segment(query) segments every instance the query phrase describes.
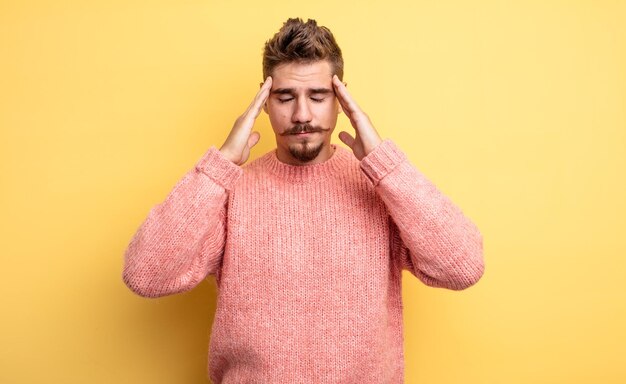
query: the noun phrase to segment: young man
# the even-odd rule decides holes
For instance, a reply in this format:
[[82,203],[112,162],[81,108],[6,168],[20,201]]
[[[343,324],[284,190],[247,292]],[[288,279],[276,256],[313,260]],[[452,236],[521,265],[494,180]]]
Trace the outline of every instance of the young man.
[[[153,208],[132,239],[125,254],[124,281],[137,295],[157,297],[190,290],[210,274],[215,276],[219,289],[217,306],[209,347],[209,378],[215,383],[402,383],[404,376],[401,272],[404,268],[429,286],[457,290],[468,288],[480,280],[484,270],[482,237],[477,227],[413,165],[390,139],[381,140],[366,114],[359,108],[342,83],[344,61],[331,31],[312,20],[289,19],[275,36],[266,43],[263,63],[265,81],[247,110],[237,120],[221,149],[212,146],[177,184],[164,201]],[[243,166],[261,135],[251,129],[262,108],[268,113],[278,148]],[[340,111],[348,116],[355,133],[341,132],[339,136],[349,149],[329,142]]]

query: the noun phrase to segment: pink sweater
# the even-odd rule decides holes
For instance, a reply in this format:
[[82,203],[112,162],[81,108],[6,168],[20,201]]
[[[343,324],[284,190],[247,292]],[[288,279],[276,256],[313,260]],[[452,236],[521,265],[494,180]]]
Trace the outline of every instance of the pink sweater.
[[144,297],[157,297],[190,290],[209,275],[214,275],[218,286],[218,300],[209,346],[209,378],[216,383],[402,383],[404,374],[401,270],[406,269],[428,286],[462,290],[476,283],[484,272],[482,236],[475,224],[412,165],[393,142],[387,138],[360,162],[348,149],[335,145],[336,151],[329,160],[316,165],[294,166],[279,162],[274,150],[241,167],[229,162],[214,145],[177,184],[163,202],[153,207],[131,241],[125,254],[123,280],[132,291]]

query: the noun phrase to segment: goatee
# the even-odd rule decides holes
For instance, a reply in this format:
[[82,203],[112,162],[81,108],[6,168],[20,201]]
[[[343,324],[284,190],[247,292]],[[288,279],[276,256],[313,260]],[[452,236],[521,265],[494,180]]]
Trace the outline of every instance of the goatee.
[[307,141],[307,142],[289,145],[288,149],[292,157],[302,162],[308,162],[315,159],[320,153],[324,146],[323,142],[316,146],[315,146]]

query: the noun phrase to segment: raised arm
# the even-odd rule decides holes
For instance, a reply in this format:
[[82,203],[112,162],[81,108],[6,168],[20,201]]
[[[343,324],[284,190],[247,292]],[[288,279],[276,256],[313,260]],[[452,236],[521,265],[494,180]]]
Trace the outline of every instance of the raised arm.
[[203,280],[207,275],[216,273],[220,267],[225,243],[225,226],[228,194],[244,171],[240,166],[248,159],[250,150],[259,140],[259,133],[251,130],[269,93],[272,78],[268,78],[244,113],[237,119],[225,143],[219,150],[213,145],[196,164],[175,186],[163,202],[153,207],[131,240],[125,252],[123,275],[123,281],[133,292],[146,297],[158,297],[190,290]]
[[226,158],[213,145],[197,163],[175,186],[163,202],[153,207],[144,221],[133,236],[126,250],[123,279],[127,286],[136,294],[147,297],[158,297],[190,290],[203,280],[207,275],[216,273],[221,263],[225,237],[225,217],[228,192],[243,171],[239,167]]
[[378,194],[384,202],[394,223],[392,234],[395,254],[402,259],[402,265],[427,285],[456,290],[464,289],[476,283],[484,273],[483,244],[482,236],[476,225],[446,196],[408,161],[403,152],[389,139],[382,141],[369,118],[360,108],[351,96],[342,82],[334,75],[333,82],[335,92],[344,112],[349,119],[355,131],[354,137],[344,131],[339,134],[340,139],[353,150],[354,155],[361,161],[361,169],[372,182]]
[[391,140],[387,139],[361,161],[361,168],[372,182],[378,194],[384,202],[396,227],[395,240],[397,255],[406,261],[405,267],[423,282],[430,286],[458,290],[465,289],[477,283],[484,273],[483,238],[478,228],[459,208],[430,181],[411,164],[397,146]]

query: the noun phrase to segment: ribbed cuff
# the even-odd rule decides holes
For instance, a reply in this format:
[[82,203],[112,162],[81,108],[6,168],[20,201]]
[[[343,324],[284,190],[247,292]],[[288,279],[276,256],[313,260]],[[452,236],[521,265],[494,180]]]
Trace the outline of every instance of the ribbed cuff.
[[385,139],[366,156],[361,161],[360,166],[364,173],[372,182],[375,186],[399,164],[406,160],[406,155],[396,146],[394,142],[389,139]]
[[242,174],[243,172],[242,168],[228,159],[221,153],[217,147],[211,146],[201,158],[196,163],[195,168],[200,172],[205,174],[227,190],[230,190]]

